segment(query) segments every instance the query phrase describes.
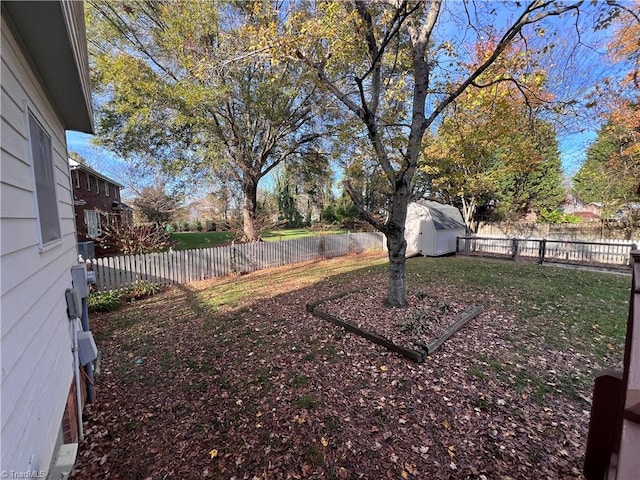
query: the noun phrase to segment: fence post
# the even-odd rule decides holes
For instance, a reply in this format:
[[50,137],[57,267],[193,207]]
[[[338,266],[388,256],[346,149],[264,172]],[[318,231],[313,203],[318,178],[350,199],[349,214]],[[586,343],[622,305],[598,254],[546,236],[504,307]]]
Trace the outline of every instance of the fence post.
[[513,261],[517,261],[518,251],[518,242],[519,242],[517,238],[513,238],[512,241],[512,254],[511,256]]
[[238,272],[237,257],[237,253],[235,245],[235,241],[232,241],[231,244],[230,256],[230,260],[231,266],[230,264],[232,274],[236,274],[240,272]]
[[546,239],[542,239],[540,242],[539,247],[539,251],[538,262],[541,266],[544,262],[544,261],[546,250]]

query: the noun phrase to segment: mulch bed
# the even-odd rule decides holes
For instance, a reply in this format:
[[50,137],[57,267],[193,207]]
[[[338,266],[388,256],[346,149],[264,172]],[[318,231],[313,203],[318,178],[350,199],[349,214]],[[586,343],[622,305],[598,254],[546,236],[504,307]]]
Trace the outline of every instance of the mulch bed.
[[327,299],[307,305],[307,310],[318,316],[356,333],[415,361],[422,362],[439,347],[429,348],[433,341],[439,345],[452,335],[450,329],[456,324],[462,326],[482,310],[482,305],[465,306],[460,300],[449,303],[442,301],[437,292],[407,292],[408,307],[404,309],[383,308],[386,290],[380,285],[364,289],[333,296]]
[[[92,321],[102,353],[101,375],[97,379],[97,402],[86,409],[86,431],[72,479],[384,479],[551,479],[580,478],[589,416],[588,391],[578,398],[565,395],[556,380],[563,374],[585,369],[585,360],[565,352],[551,352],[540,337],[522,332],[514,315],[493,304],[458,332],[422,364],[415,363],[308,313],[304,305],[339,292],[365,287],[363,293],[330,303],[332,311],[408,344],[433,335],[467,304],[484,300],[472,292],[454,292],[438,286],[410,294],[411,309],[401,312],[386,308],[378,295],[386,282],[386,274],[366,277],[345,276],[255,302],[214,315],[199,304],[198,295],[214,281],[199,282],[169,291],[116,312],[93,316]],[[532,367],[547,383],[544,395],[536,395],[536,381],[528,375]],[[425,314],[432,322],[414,322],[415,316]]]

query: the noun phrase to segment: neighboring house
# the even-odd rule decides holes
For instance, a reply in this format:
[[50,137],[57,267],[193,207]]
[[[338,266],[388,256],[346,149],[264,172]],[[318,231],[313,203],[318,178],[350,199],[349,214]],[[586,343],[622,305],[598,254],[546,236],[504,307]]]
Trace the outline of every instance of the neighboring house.
[[585,212],[585,203],[580,200],[571,190],[568,190],[566,195],[564,199],[558,207],[558,211],[569,214],[574,214],[577,212]]
[[91,133],[93,129],[88,60],[82,1],[25,2],[1,2],[1,91],[1,209],[0,213],[1,325],[0,341],[1,357],[1,449],[0,472],[8,478],[62,478],[52,467],[60,445],[78,442],[77,403],[73,346],[75,323],[68,319],[65,291],[74,284],[71,272],[78,273],[78,256],[65,129]]
[[76,217],[76,229],[79,242],[91,241],[102,235],[102,228],[105,222],[112,221],[117,218],[132,222],[132,212],[130,208],[121,202],[120,189],[124,187],[119,183],[83,164],[69,159]]
[[586,204],[583,209],[583,211],[592,213],[598,216],[599,218],[602,214],[602,211],[604,206],[603,203],[599,202],[593,202]]
[[600,217],[598,214],[594,213],[591,211],[576,211],[571,214],[581,218],[581,222],[587,223],[592,222],[600,222]]

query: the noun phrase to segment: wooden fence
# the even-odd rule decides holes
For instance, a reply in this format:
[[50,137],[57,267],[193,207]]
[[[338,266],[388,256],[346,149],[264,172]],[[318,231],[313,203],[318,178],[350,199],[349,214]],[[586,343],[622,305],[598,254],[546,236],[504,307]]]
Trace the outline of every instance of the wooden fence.
[[126,287],[141,281],[145,281],[159,285],[178,284],[235,274],[240,274],[273,267],[313,260],[343,256],[368,250],[383,250],[385,246],[384,236],[380,233],[351,233],[339,235],[329,235],[274,242],[263,242],[244,244],[237,244],[212,248],[162,252],[149,254],[110,257],[88,260],[87,264],[95,273],[97,291],[105,291]]
[[620,268],[631,268],[632,262],[630,252],[638,248],[639,241],[631,241],[609,240],[605,242],[598,242],[563,240],[533,239],[525,239],[498,237],[472,237],[457,237],[457,255],[488,256],[509,258],[515,261],[520,259],[535,261],[540,264],[546,263],[561,263],[565,264]]

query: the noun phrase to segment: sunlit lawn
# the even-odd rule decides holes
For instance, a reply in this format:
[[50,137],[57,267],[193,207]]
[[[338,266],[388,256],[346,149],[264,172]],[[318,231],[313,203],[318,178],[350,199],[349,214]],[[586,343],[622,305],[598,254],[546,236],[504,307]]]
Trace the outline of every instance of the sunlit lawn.
[[347,233],[347,229],[331,230],[323,230],[321,231],[304,228],[300,228],[298,229],[268,230],[262,234],[262,238],[266,241],[273,241],[288,240],[321,235],[330,235]]
[[[232,232],[224,231],[213,231],[211,232],[176,232],[172,233],[171,238],[179,243],[173,248],[176,250],[183,250],[215,247],[229,244],[235,238]],[[346,233],[348,230],[327,230],[319,231],[310,229],[300,228],[300,229],[266,230],[262,235],[263,240],[270,241],[291,240],[305,237]]]
[[200,248],[209,248],[228,244],[234,239],[234,235],[230,232],[222,231],[214,231],[210,232],[175,232],[171,234],[171,239],[179,243],[173,248],[176,250],[184,250]]

